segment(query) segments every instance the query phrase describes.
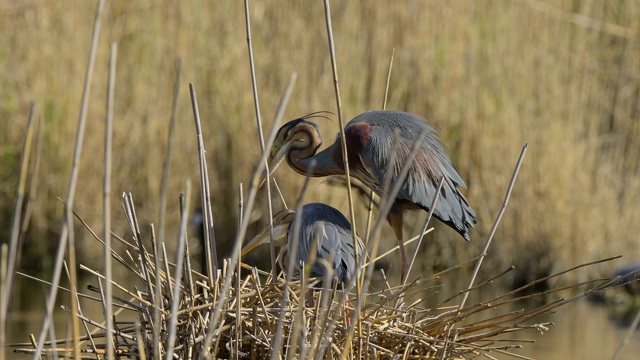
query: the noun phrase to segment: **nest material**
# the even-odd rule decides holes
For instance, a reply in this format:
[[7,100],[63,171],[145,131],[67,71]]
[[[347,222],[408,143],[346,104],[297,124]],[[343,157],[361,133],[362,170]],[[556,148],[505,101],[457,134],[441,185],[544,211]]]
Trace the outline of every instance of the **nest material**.
[[[467,291],[460,291],[435,306],[426,308],[424,299],[414,299],[417,293],[427,297],[443,289],[439,273],[423,280],[419,278],[406,286],[393,288],[387,285],[383,291],[368,293],[358,314],[354,310],[358,295],[351,293],[346,302],[340,287],[317,289],[319,282],[305,277],[299,280],[287,282],[282,274],[273,281],[269,274],[243,264],[250,274],[242,279],[235,277],[227,291],[223,293],[226,271],[219,271],[213,280],[191,269],[187,256],[183,266],[185,276],[178,286],[179,297],[175,300],[175,265],[156,258],[142,247],[128,245],[140,251],[137,261],[128,262],[114,253],[114,258],[133,273],[143,283],[142,290],[137,286],[112,284],[127,296],[114,296],[113,303],[117,307],[115,342],[116,356],[144,358],[164,358],[171,351],[174,358],[191,359],[206,357],[259,359],[269,357],[275,350],[287,358],[340,358],[344,352],[350,352],[356,358],[395,358],[399,356],[410,359],[469,358],[481,355],[491,359],[496,354],[508,354],[522,358],[514,350],[533,340],[512,338],[511,332],[535,329],[528,335],[547,331],[552,323],[535,321],[540,317],[567,303],[616,283],[620,278],[592,280],[587,290],[567,299],[559,298],[547,304],[534,306],[530,309],[513,311],[512,302],[543,297],[575,286],[565,287],[531,295],[517,295],[535,283],[484,301],[458,309],[459,297]],[[94,330],[84,336],[82,352],[93,358],[105,352],[104,324],[78,315],[79,319]],[[44,354],[71,355],[69,348],[57,347],[69,340],[60,340],[54,344],[48,343]],[[100,273],[85,266],[80,267],[103,281],[104,277]],[[18,345],[16,352],[33,353],[33,349]],[[118,321],[119,317],[131,318],[132,313],[139,319],[134,322]],[[496,279],[490,279],[469,290],[476,291]],[[89,286],[87,290],[101,293],[99,286]],[[178,301],[176,313],[170,312],[174,301]],[[218,309],[219,321],[212,323]],[[577,267],[553,276],[565,274]]]

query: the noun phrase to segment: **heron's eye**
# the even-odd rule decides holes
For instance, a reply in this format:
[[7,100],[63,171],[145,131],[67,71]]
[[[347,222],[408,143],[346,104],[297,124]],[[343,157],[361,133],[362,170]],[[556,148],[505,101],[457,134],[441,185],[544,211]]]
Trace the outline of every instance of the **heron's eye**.
[[279,151],[280,145],[281,144],[277,143],[278,142],[274,143],[270,152],[270,155],[272,158],[276,156]]

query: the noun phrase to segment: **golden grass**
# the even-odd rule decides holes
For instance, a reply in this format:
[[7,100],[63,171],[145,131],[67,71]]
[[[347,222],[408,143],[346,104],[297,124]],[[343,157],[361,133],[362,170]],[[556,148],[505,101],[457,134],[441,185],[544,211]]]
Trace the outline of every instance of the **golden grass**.
[[[81,223],[88,231],[69,232],[69,279],[73,336],[46,345],[59,276],[54,277],[37,349],[17,349],[26,353],[104,353],[112,340],[118,355],[145,357],[389,357],[401,354],[409,358],[493,357],[496,354],[519,357],[513,350],[528,339],[503,338],[503,335],[530,328],[545,332],[549,324],[538,322],[536,318],[588,294],[616,285],[620,278],[600,278],[578,268],[613,259],[608,254],[620,252],[633,256],[639,251],[632,231],[637,185],[638,7],[634,2],[560,4],[535,1],[372,4],[366,2],[337,3],[332,12],[342,99],[346,118],[381,104],[389,48],[396,49],[387,107],[424,114],[441,128],[454,160],[468,184],[470,201],[481,219],[474,238],[488,237],[488,248],[514,160],[509,158],[524,143],[529,142],[531,165],[525,163],[511,201],[512,205],[496,235],[500,245],[482,251],[468,286],[430,305],[429,297],[447,287],[438,274],[395,287],[385,279],[383,291],[371,289],[372,264],[356,289],[355,299],[345,304],[339,290],[328,289],[313,294],[315,308],[306,306],[309,278],[298,281],[270,276],[244,264],[251,274],[241,280],[237,256],[248,226],[265,213],[261,210],[252,212],[261,162],[254,132],[242,8],[236,3],[111,2],[102,17],[104,35],[99,44],[76,202],[69,201],[76,213],[89,215]],[[60,195],[70,174],[79,168],[68,165],[91,8],[82,1],[72,5],[0,2],[3,21],[0,61],[14,66],[0,75],[7,81],[1,113],[18,124],[28,97],[37,100],[37,116],[45,119],[40,176],[16,175],[20,126],[3,125],[3,140],[10,144],[0,149],[9,169],[1,175],[8,180],[3,193],[18,181],[20,197],[27,179],[37,180],[29,186],[27,208],[34,210],[28,240],[43,238],[27,250],[52,242],[39,234],[56,231],[47,222],[61,217],[61,208],[46,201]],[[302,85],[296,88],[288,113],[298,114],[331,108],[334,74],[330,75],[321,9],[297,2],[284,9],[278,3],[257,3],[251,8],[257,84],[260,87],[263,113],[272,113],[289,73],[297,71]],[[116,174],[110,187],[128,194],[122,197],[128,223],[114,222],[114,233],[132,232],[104,260],[113,258],[127,278],[111,275],[100,266],[79,265],[95,282],[88,289],[104,309],[118,306],[111,339],[101,321],[82,316],[78,299],[75,254],[82,254],[81,264],[91,264],[103,248],[81,237],[99,237],[90,228],[99,221],[95,190],[101,188],[104,103],[107,82],[105,43],[118,43],[118,69],[115,87],[114,169]],[[153,224],[158,215],[161,181],[168,180],[168,194],[178,194],[185,179],[197,178],[198,153],[195,144],[207,139],[208,175],[202,175],[204,184],[210,181],[217,251],[222,256],[232,255],[207,277],[191,268],[186,227],[190,208],[190,181],[178,202],[168,201],[167,234],[156,240]],[[184,90],[176,102],[178,123],[171,175],[162,175],[175,66],[178,55],[184,59],[181,78],[197,87],[200,91],[200,110],[195,101],[195,86],[189,88],[198,130],[202,126],[204,137],[195,142]],[[449,232],[430,238],[424,253],[431,261],[423,266],[448,268],[480,252],[483,241],[475,241],[469,246],[443,239],[451,237]],[[309,194],[300,191],[301,178],[282,171],[278,177],[286,199],[304,195],[345,208],[344,196],[328,186],[312,186]],[[527,273],[538,279],[514,290],[490,298],[467,300],[468,296],[517,269],[511,282],[528,282]],[[13,307],[3,286],[0,342],[5,343],[7,310]],[[551,302],[515,311],[510,306],[531,298],[556,296]],[[374,226],[369,256],[376,257],[382,213]],[[47,257],[48,249],[10,256],[12,259]],[[60,270],[67,237],[61,236],[55,265]],[[6,273],[7,246],[2,246],[1,282],[14,273]],[[234,190],[242,182],[252,183],[247,201]],[[524,292],[541,283],[551,283],[551,290],[525,295]],[[321,123],[329,143],[337,124]],[[357,208],[356,228],[363,229],[364,205]],[[565,270],[557,270],[595,258],[609,258]],[[120,312],[128,312],[137,322],[122,321]],[[477,271],[486,255],[487,265],[476,282]],[[20,201],[16,201],[15,219],[21,219]]]
[[[381,106],[389,52],[396,49],[387,107],[422,114],[437,125],[459,171],[469,186],[468,197],[480,220],[468,245],[446,229],[436,232],[424,251],[430,267],[445,268],[478,253],[497,211],[519,148],[527,140],[530,151],[499,232],[500,246],[494,248],[485,269],[503,268],[515,262],[521,275],[545,273],[582,261],[622,253],[632,259],[640,257],[635,225],[640,215],[638,169],[640,98],[639,4],[635,2],[529,1],[374,2],[352,1],[333,4],[333,23],[345,118]],[[75,208],[92,224],[100,223],[94,196],[102,181],[101,153],[109,42],[119,46],[114,138],[114,195],[123,190],[137,194],[136,208],[144,222],[156,221],[163,159],[165,152],[176,58],[183,57],[183,79],[172,169],[168,194],[178,194],[184,177],[198,178],[186,82],[194,82],[198,88],[209,163],[219,254],[228,254],[238,221],[235,209],[237,184],[247,181],[258,153],[241,2],[113,1],[106,5],[90,102],[86,141]],[[64,210],[54,199],[64,194],[70,170],[71,142],[75,128],[95,3],[77,0],[63,3],[17,2],[0,1],[0,118],[0,159],[1,226],[8,229],[20,150],[30,100],[35,100],[37,116],[44,115],[46,124],[38,189],[25,255],[42,260],[46,270],[52,235]],[[257,1],[251,4],[254,53],[263,116],[270,119],[291,72],[300,74],[286,117],[291,118],[317,110],[333,110],[334,94],[322,10],[320,3]],[[309,196],[347,211],[347,204],[342,193],[315,179]],[[276,179],[291,203],[301,187],[300,179],[288,169],[280,169]],[[100,254],[85,241],[77,242],[83,259],[97,259]],[[320,123],[327,144],[338,130],[337,122]],[[178,220],[168,215],[167,236],[178,237]],[[364,204],[356,208],[359,229],[364,229]],[[250,220],[263,224],[266,211],[256,210]],[[419,227],[423,214],[406,216]],[[528,265],[521,253],[537,254]],[[169,201],[169,213],[177,211],[176,201]],[[394,238],[387,226],[384,236]]]

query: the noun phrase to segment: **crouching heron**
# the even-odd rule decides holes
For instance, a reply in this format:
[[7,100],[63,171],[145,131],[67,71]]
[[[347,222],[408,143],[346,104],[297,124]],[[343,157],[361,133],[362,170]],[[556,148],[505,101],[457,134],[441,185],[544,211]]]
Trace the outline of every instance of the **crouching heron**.
[[[303,206],[300,218],[300,230],[297,237],[294,232],[296,215],[294,210],[288,209],[282,210],[273,217],[273,225],[274,241],[280,242],[286,238],[286,243],[281,248],[278,261],[282,269],[286,272],[292,249],[296,248],[295,254],[293,274],[299,274],[299,266],[301,262],[309,263],[309,259],[316,258],[310,265],[310,272],[313,277],[324,278],[328,269],[333,270],[334,278],[347,283],[356,272],[355,253],[353,243],[351,225],[341,212],[330,206],[320,203],[311,203]],[[241,252],[243,256],[258,246],[269,242],[269,227],[267,226],[246,245]],[[364,253],[364,248],[361,242],[357,237],[359,257]],[[297,240],[297,247],[293,242]]]
[[[435,217],[455,230],[465,239],[469,241],[469,230],[476,222],[476,215],[463,195],[459,192],[458,187],[467,187],[453,166],[444,147],[437,136],[435,128],[420,116],[410,113],[394,111],[370,111],[357,116],[348,123],[344,130],[346,141],[350,174],[378,194],[382,194],[385,176],[389,171],[393,185],[402,180],[402,186],[387,217],[399,242],[402,260],[401,277],[403,281],[406,277],[409,269],[403,241],[403,210],[428,210],[435,196],[440,179],[444,177],[444,183],[433,213]],[[302,175],[307,174],[311,164],[315,161],[315,165],[310,174],[316,177],[345,174],[340,136],[330,147],[316,154],[322,142],[317,124],[301,118],[289,122],[280,128],[270,152],[269,167],[273,172],[285,157],[290,167]],[[402,167],[407,162],[411,147],[416,141],[421,141],[408,175],[403,179],[399,178]],[[400,137],[395,157],[390,154],[395,130],[399,131]],[[424,137],[419,137],[426,130]]]

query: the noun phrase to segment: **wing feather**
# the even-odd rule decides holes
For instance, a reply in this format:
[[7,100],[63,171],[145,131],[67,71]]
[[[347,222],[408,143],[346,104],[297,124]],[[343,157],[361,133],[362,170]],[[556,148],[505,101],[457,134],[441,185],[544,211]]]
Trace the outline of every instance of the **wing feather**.
[[[468,239],[468,228],[473,227],[476,217],[464,196],[459,192],[458,187],[467,188],[464,182],[453,166],[444,147],[438,139],[436,129],[423,118],[415,114],[392,111],[372,111],[360,115],[352,120],[346,127],[363,121],[371,126],[369,140],[359,155],[364,167],[377,183],[373,188],[378,194],[382,194],[382,187],[387,171],[392,171],[392,183],[398,182],[401,169],[406,162],[413,144],[418,140],[422,131],[426,129],[426,134],[422,140],[420,147],[396,200],[399,206],[407,208],[422,208],[427,210],[434,198],[440,178],[444,176],[445,182],[433,215],[455,229]],[[395,128],[399,133],[399,142],[396,146],[397,151],[393,163],[389,164]]]

